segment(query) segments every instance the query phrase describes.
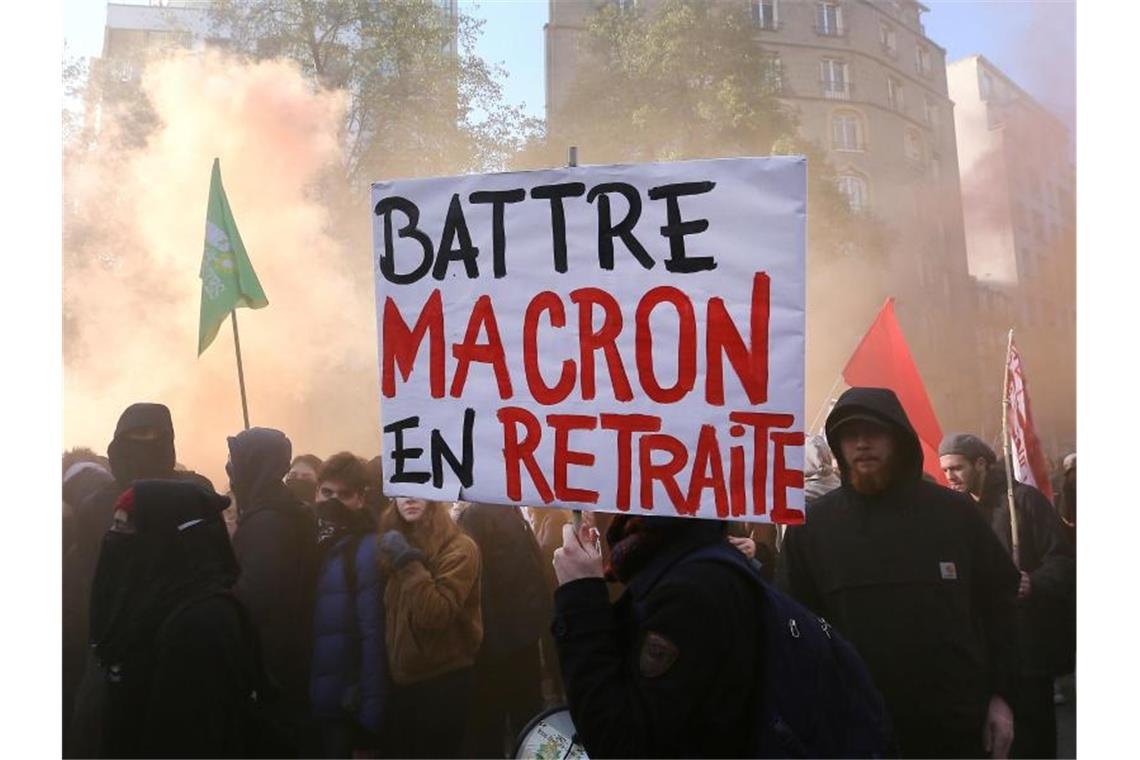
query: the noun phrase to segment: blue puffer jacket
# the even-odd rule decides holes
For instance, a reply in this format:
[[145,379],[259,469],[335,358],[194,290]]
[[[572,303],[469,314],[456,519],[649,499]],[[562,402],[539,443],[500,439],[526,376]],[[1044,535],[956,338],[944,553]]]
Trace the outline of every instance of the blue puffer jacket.
[[[318,578],[314,623],[314,640],[310,694],[314,718],[320,719],[338,719],[350,714],[363,729],[375,733],[380,731],[389,689],[388,660],[386,651],[382,580],[376,561],[376,534],[370,533],[365,535],[346,535],[339,539],[322,564]],[[344,564],[349,545],[354,540],[358,542],[355,554],[356,582],[355,621]]]

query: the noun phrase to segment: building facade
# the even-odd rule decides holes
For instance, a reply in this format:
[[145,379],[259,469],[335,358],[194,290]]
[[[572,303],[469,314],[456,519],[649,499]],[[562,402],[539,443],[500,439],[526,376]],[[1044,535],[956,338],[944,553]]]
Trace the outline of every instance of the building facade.
[[[884,256],[864,257],[857,252],[838,264],[814,267],[809,239],[809,289],[806,409],[809,415],[825,406],[843,366],[887,296],[895,296],[897,314],[942,425],[950,430],[979,426],[984,412],[977,399],[973,348],[945,338],[947,330],[971,316],[973,300],[966,262],[953,105],[948,94],[944,50],[926,36],[921,17],[926,7],[912,0],[844,0],[824,2],[805,0],[739,0],[751,13],[757,45],[765,52],[771,66],[756,77],[777,76],[781,99],[798,112],[801,135],[823,146],[838,174],[838,185],[854,211],[870,214],[885,224],[890,242]],[[559,103],[573,83],[580,56],[578,41],[588,17],[601,4],[612,3],[623,9],[651,13],[661,0],[549,0],[549,22],[546,28],[547,119],[556,119]]]
[[[947,71],[949,91],[956,104],[955,117],[963,192],[963,210],[969,271],[975,285],[978,363],[996,375],[1004,360],[1009,329],[1013,329],[1025,368],[1036,425],[1048,453],[1056,458],[1075,448],[1075,173],[1071,135],[1064,124],[983,56],[975,55],[949,64]],[[1001,409],[1001,384],[991,383],[984,388],[984,404]]]

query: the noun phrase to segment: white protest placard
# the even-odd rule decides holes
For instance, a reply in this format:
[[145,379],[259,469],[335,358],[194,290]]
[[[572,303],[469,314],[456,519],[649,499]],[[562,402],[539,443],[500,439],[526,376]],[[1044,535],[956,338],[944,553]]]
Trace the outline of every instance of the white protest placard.
[[806,162],[801,156],[601,166],[373,183],[372,198],[385,494],[391,496],[560,507],[628,513],[790,523],[802,522]]

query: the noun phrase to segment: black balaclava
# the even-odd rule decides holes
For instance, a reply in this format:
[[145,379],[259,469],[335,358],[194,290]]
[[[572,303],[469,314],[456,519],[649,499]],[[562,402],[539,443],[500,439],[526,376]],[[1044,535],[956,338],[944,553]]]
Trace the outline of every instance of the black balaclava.
[[[119,419],[112,442],[108,445],[108,455],[112,473],[119,484],[124,487],[136,480],[170,478],[174,472],[175,464],[174,434],[170,411],[165,405],[153,403],[137,403],[128,407]],[[158,437],[151,440],[132,440],[127,437],[128,433],[148,428],[158,431]]]
[[230,589],[240,573],[221,514],[230,499],[184,481],[139,480],[121,496],[115,508],[129,514],[134,533],[121,532],[113,528],[105,535],[94,579],[91,601],[91,642],[100,661],[108,666],[122,663],[146,651],[166,617],[184,601]]
[[611,552],[603,570],[607,580],[627,583],[665,547],[679,540],[715,537],[723,534],[726,523],[711,520],[658,516],[647,516],[623,514],[615,517],[606,532],[606,540]]

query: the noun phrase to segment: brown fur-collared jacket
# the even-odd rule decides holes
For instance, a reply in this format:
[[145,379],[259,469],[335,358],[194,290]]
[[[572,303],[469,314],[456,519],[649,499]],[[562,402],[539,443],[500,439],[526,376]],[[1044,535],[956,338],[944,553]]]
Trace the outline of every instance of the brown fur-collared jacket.
[[423,681],[457,669],[473,665],[483,637],[480,603],[480,556],[475,542],[459,530],[441,503],[431,503],[423,518],[415,524],[405,522],[394,507],[386,513],[381,526],[381,534],[391,529],[401,530],[412,545],[424,554],[426,560],[409,562],[389,576],[384,597],[386,612],[386,642],[393,681],[402,685]]

